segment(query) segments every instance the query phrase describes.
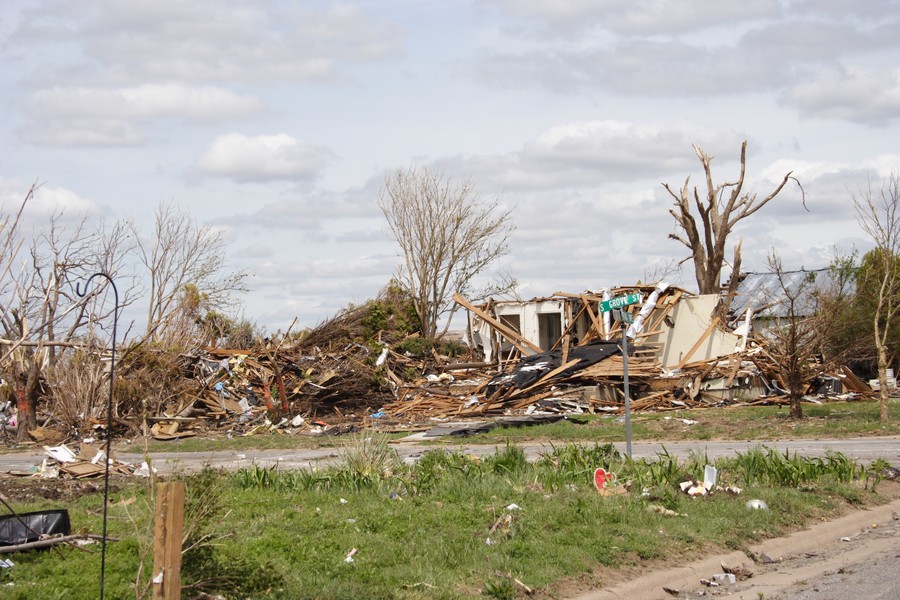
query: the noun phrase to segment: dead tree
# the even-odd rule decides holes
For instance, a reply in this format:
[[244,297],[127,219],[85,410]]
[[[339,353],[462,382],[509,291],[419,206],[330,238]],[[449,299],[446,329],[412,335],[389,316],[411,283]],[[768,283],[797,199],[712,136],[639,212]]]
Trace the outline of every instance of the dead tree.
[[[499,198],[486,203],[481,200],[470,180],[453,181],[440,172],[414,166],[406,170],[398,170],[388,175],[378,202],[393,237],[400,246],[404,263],[398,276],[400,283],[411,292],[416,312],[421,323],[423,337],[429,340],[439,339],[438,322],[442,316],[456,309],[452,299],[454,294],[471,295],[470,287],[474,278],[481,274],[486,267],[508,252],[508,241],[513,228],[510,222],[510,211],[501,212]],[[494,289],[489,293],[499,293],[506,290]],[[440,335],[446,332],[449,320]]]
[[[689,176],[677,194],[668,184],[662,184],[675,201],[675,207],[668,210],[676,222],[676,231],[668,236],[682,243],[692,252],[689,259],[693,261],[696,279],[700,294],[719,294],[721,290],[721,273],[725,260],[728,238],[737,223],[755,213],[778,195],[792,176],[792,172],[788,172],[774,190],[762,199],[754,193],[744,191],[747,141],[743,141],[740,159],[740,172],[736,181],[714,184],[711,169],[712,157],[694,144],[694,149],[703,166],[706,182],[706,190],[702,196],[697,187],[691,189]],[[734,245],[731,265],[732,275],[725,298],[717,310],[717,314],[725,316],[738,284],[741,261],[741,240]]]
[[887,385],[888,351],[889,334],[892,322],[900,310],[900,174],[894,172],[883,183],[879,192],[874,191],[871,180],[866,189],[851,195],[851,200],[856,211],[859,225],[875,244],[870,265],[867,273],[862,273],[862,277],[874,277],[876,292],[872,320],[874,332],[880,390],[880,421],[885,422],[889,421],[888,405],[890,392]]
[[768,259],[769,269],[777,278],[781,298],[775,299],[770,310],[775,312],[774,325],[765,334],[768,340],[767,352],[780,367],[781,377],[786,386],[790,404],[790,417],[802,418],[802,399],[807,392],[811,381],[826,369],[820,361],[820,340],[815,301],[815,272],[786,272],[778,255],[773,250]]
[[66,228],[60,224],[61,213],[51,215],[48,225],[29,241],[21,233],[22,213],[39,186],[32,185],[17,213],[0,217],[0,371],[7,386],[7,395],[15,398],[18,410],[17,438],[23,441],[36,426],[38,400],[44,395],[46,378],[62,354],[75,347],[88,345],[92,339],[103,337],[102,332],[93,332],[112,313],[113,307],[103,302],[105,287],[101,286],[86,299],[75,298],[74,282],[85,279],[94,272],[104,270],[114,277],[127,243],[124,226],[118,225],[109,230],[88,230],[84,220]]
[[246,272],[227,272],[225,244],[222,234],[205,225],[201,224],[173,204],[163,203],[157,208],[152,235],[148,239],[135,229],[138,256],[145,269],[149,283],[145,340],[157,340],[164,336],[182,338],[193,334],[189,323],[185,323],[186,309],[199,308],[199,301],[207,308],[218,308],[230,302],[232,292],[245,291]]

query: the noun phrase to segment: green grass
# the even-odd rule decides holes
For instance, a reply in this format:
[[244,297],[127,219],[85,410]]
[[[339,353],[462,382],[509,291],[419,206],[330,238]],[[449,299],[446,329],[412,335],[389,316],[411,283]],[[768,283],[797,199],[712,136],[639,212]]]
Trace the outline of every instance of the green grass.
[[[890,424],[880,424],[877,402],[838,402],[821,405],[803,404],[804,418],[798,421],[789,418],[787,407],[770,406],[717,408],[673,411],[661,413],[640,413],[632,415],[632,439],[636,441],[678,441],[723,439],[760,441],[796,438],[837,438],[900,435],[900,402],[894,400],[889,407]],[[616,417],[597,415],[573,415],[570,419],[554,423],[523,427],[499,427],[489,432],[465,438],[466,443],[494,445],[508,441],[514,443],[552,440],[557,443],[595,441],[625,441],[625,424]],[[149,452],[191,452],[340,447],[345,443],[346,436],[317,436],[293,435],[280,432],[241,436],[195,437],[169,441],[149,440]],[[132,445],[117,444],[118,452],[143,452],[143,445],[138,439]],[[435,445],[459,443],[460,437],[444,437],[428,443]],[[402,438],[406,433],[387,434],[390,439]],[[691,425],[684,424],[682,418],[697,422]]]
[[[261,450],[273,449],[320,448],[340,447],[346,443],[347,436],[289,434],[281,431],[269,433],[259,433],[248,436],[234,435],[230,437],[223,435],[189,437],[182,439],[164,441],[151,439],[148,443],[148,451],[153,452],[183,452]],[[143,452],[144,448],[142,438],[135,438],[131,444],[117,444],[116,449],[121,452]],[[384,434],[390,439],[399,438],[409,434],[401,433]]]
[[[356,437],[346,459],[325,470],[282,471],[255,467],[231,474],[208,470],[186,479],[188,498],[185,521],[192,527],[188,540],[208,539],[213,544],[185,553],[182,582],[233,598],[506,598],[515,590],[514,578],[551,596],[558,582],[569,580],[600,586],[596,568],[682,562],[713,548],[738,548],[841,511],[850,502],[856,504],[879,501],[872,493],[846,478],[863,474],[858,464],[838,456],[822,460],[760,452],[752,457],[752,475],[738,458],[719,461],[721,483],[736,483],[747,488],[736,498],[722,493],[696,500],[677,492],[677,482],[702,473],[702,455],[682,461],[664,452],[653,461],[626,461],[610,445],[578,446],[559,444],[531,464],[520,449],[509,445],[482,459],[438,449],[429,451],[414,465],[402,465],[381,437]],[[100,553],[65,548],[60,551],[14,554],[15,568],[0,570],[3,598],[96,598]],[[133,585],[143,550],[149,547],[152,505],[146,484],[129,483],[112,496],[109,534],[122,540],[110,544],[107,565],[107,598],[134,597]],[[100,532],[101,499],[96,493],[67,503],[76,531]],[[591,474],[599,465],[617,472],[621,481],[632,481],[630,493],[603,497],[593,488]],[[748,511],[743,506],[749,498],[761,498],[771,507],[769,511]],[[792,464],[803,470],[799,480],[776,476]],[[649,509],[659,504],[685,516],[667,517]],[[16,504],[17,511],[52,507],[52,503]],[[354,547],[358,551],[350,563],[344,559]]]
[[[819,405],[803,404],[804,418],[797,420],[789,418],[788,407],[768,406],[715,408],[671,411],[659,413],[639,413],[631,415],[632,439],[638,441],[679,441],[724,439],[765,441],[795,438],[804,439],[900,435],[900,402],[895,400],[889,406],[890,423],[882,424],[879,420],[878,402],[838,402]],[[467,443],[495,444],[499,441],[521,442],[550,440],[568,442],[601,440],[605,442],[625,440],[625,425],[620,416],[578,415],[564,421],[527,427],[499,427],[491,431],[466,438]],[[686,425],[683,419],[696,422]]]

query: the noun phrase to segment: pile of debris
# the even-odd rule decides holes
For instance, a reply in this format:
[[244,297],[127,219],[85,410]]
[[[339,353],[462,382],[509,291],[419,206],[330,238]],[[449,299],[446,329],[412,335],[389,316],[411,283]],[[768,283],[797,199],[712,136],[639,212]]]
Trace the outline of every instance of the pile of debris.
[[[157,439],[176,439],[211,430],[222,430],[241,435],[277,430],[295,433],[344,433],[351,427],[342,424],[366,416],[372,406],[380,406],[394,397],[390,388],[400,381],[390,370],[383,367],[388,349],[387,343],[375,349],[364,343],[365,337],[361,332],[367,309],[366,305],[346,310],[312,330],[293,336],[288,332],[276,342],[270,341],[259,347],[238,350],[208,347],[193,356],[186,368],[194,384],[193,392],[170,402],[158,414],[147,419],[153,426],[150,433]],[[387,339],[388,332],[379,332]],[[394,379],[385,379],[388,372]]]
[[[43,446],[46,455],[41,464],[28,471],[8,471],[9,475],[24,477],[37,477],[43,479],[54,479],[61,478],[80,479],[104,476],[107,456],[104,450],[90,443],[82,442],[79,446],[78,453],[64,443],[58,446]],[[140,468],[112,457],[109,461],[110,474],[149,476],[149,466],[145,462]]]
[[[398,387],[397,400],[383,407],[384,414],[406,419],[474,417],[501,414],[594,413],[623,411],[625,367],[621,347],[624,321],[629,339],[628,372],[632,410],[671,410],[741,404],[780,404],[788,402],[787,385],[778,362],[770,353],[765,336],[752,335],[748,317],[733,331],[714,316],[718,295],[695,295],[679,288],[662,284],[612,289],[604,293],[559,294],[529,301],[491,302],[477,307],[457,295],[457,302],[470,312],[469,332],[477,348],[488,360],[478,365],[438,365],[441,375],[418,379]],[[871,387],[842,365],[832,370],[823,369],[807,383],[811,392],[847,398],[872,395]],[[638,297],[642,299],[624,308],[617,321],[601,310],[603,303],[614,297]]]
[[[495,416],[526,416],[583,413],[618,413],[624,411],[626,364],[621,341],[625,333],[628,340],[627,371],[631,411],[659,411],[741,404],[786,403],[788,386],[764,336],[752,333],[750,312],[731,329],[715,316],[719,295],[694,295],[682,289],[662,283],[617,288],[600,292],[561,293],[528,301],[488,302],[477,307],[458,295],[455,300],[468,311],[468,355],[451,359],[418,342],[401,313],[388,304],[353,306],[313,329],[299,334],[287,333],[251,349],[206,348],[181,358],[176,370],[186,392],[180,390],[145,417],[117,415],[118,423],[134,430],[147,427],[146,433],[159,440],[177,439],[214,431],[238,436],[271,431],[317,435],[349,432],[363,426],[410,429],[426,421]],[[808,382],[810,393],[847,398],[871,395],[871,388],[845,367],[823,369]],[[631,298],[613,319],[610,298]],[[415,355],[403,350],[416,345],[428,350]],[[92,466],[64,466],[89,472]]]

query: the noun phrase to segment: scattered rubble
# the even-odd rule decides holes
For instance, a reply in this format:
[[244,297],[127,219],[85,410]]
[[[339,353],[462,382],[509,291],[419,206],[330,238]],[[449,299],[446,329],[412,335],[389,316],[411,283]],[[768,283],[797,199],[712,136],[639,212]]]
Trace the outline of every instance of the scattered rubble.
[[[452,358],[430,349],[416,356],[402,349],[417,338],[389,325],[373,331],[365,307],[351,308],[304,334],[287,334],[250,349],[207,348],[180,357],[180,369],[190,392],[177,395],[144,419],[131,415],[119,418],[116,425],[143,432],[158,440],[173,440],[211,432],[242,436],[268,432],[304,435],[331,435],[372,427],[384,431],[419,431],[450,420],[624,413],[624,361],[621,350],[622,320],[628,322],[628,369],[631,411],[661,411],[725,406],[787,403],[787,384],[776,359],[770,354],[765,337],[751,332],[749,312],[732,330],[714,316],[718,295],[699,296],[666,284],[629,286],[600,292],[562,293],[525,302],[490,302],[477,307],[458,295],[455,300],[469,312],[469,354]],[[827,397],[844,399],[872,397],[872,388],[846,367],[824,368],[808,384],[808,400]],[[622,308],[619,321],[599,309],[605,299],[634,294],[642,301]],[[75,463],[62,461],[59,470],[75,477],[90,477],[99,467],[92,457]],[[56,443],[72,439],[73,434],[40,429],[31,433],[38,443]],[[97,437],[105,437],[104,423],[93,423]]]

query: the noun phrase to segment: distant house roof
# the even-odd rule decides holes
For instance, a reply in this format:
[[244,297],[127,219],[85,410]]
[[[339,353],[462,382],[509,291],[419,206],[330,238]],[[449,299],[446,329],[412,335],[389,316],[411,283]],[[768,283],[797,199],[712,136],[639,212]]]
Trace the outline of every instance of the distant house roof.
[[[785,295],[778,277],[775,273],[743,273],[729,310],[735,317],[745,312],[748,306],[752,308],[756,317],[769,318],[787,317],[788,311],[785,304]],[[788,290],[797,290],[807,285],[797,307],[797,316],[807,316],[813,314],[816,309],[815,290],[828,289],[833,283],[829,269],[786,271],[781,274]]]

